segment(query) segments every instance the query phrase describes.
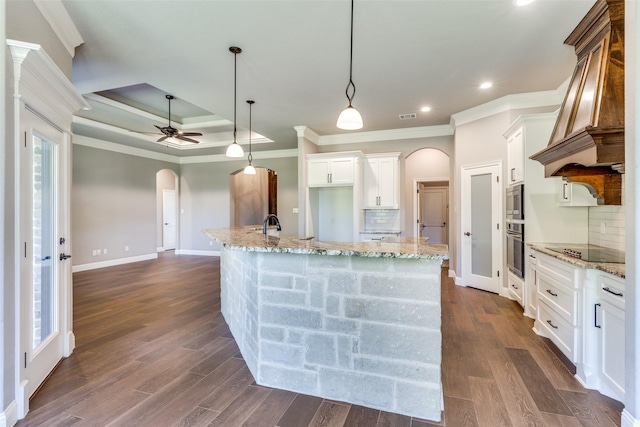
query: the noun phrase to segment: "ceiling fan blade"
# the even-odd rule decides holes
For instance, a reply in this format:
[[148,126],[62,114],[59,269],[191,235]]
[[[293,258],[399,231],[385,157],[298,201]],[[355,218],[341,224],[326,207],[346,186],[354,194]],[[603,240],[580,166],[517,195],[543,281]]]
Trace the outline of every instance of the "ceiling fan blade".
[[196,132],[179,132],[180,135],[185,136],[202,136],[202,133]]
[[159,126],[155,125],[154,126],[161,131],[163,131],[163,128]]
[[188,138],[183,135],[179,135],[175,138],[185,141],[195,143],[199,143],[199,141],[189,138]]
[[158,142],[162,142],[168,138],[168,136],[164,136],[160,138],[156,141]]

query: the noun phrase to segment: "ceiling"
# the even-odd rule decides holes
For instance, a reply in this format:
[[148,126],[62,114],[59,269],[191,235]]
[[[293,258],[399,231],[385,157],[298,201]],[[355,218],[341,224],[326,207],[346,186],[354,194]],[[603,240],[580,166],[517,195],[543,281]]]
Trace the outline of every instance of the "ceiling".
[[[254,151],[295,148],[298,140],[293,126],[304,125],[320,135],[347,133],[334,126],[339,113],[347,104],[345,90],[349,77],[349,0],[119,0],[62,0],[85,42],[77,48],[73,64],[73,83],[86,96],[93,109],[79,113],[74,124],[74,133],[178,156],[224,153],[225,148],[233,139],[234,95],[234,54],[229,51],[230,45],[243,48],[237,59],[237,142],[248,144],[249,107],[245,100],[255,100],[252,111]],[[354,2],[353,79],[357,89],[353,102],[364,118],[363,132],[450,124],[450,115],[507,95],[556,89],[569,77],[575,63],[573,48],[562,43],[593,4],[595,0],[539,0],[525,7],[515,7],[513,0],[358,0]],[[155,142],[160,136],[154,125],[166,126],[168,118],[166,94],[176,96],[172,104],[172,124],[180,129],[203,133],[201,144],[180,149]],[[483,81],[493,81],[493,86],[485,91],[478,88]],[[416,119],[400,120],[399,114],[416,113]],[[419,111],[425,105],[432,107],[429,113]]]

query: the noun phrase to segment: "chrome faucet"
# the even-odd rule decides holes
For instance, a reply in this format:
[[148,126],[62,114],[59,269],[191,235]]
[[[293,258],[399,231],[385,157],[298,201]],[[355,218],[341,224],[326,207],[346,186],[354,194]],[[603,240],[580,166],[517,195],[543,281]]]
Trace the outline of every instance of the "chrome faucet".
[[275,214],[269,214],[265,219],[263,223],[263,234],[267,234],[267,226],[272,218],[275,219],[276,229],[277,231],[281,231],[281,226],[279,220]]

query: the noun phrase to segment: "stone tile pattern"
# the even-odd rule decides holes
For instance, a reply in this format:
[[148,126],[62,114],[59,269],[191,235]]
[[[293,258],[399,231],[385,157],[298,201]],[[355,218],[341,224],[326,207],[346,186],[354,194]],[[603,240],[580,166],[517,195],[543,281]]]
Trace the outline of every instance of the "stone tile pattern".
[[409,259],[252,252],[224,247],[221,258],[221,286],[222,312],[254,377],[259,384],[356,404],[426,419],[439,420],[442,412],[441,348],[440,259]]

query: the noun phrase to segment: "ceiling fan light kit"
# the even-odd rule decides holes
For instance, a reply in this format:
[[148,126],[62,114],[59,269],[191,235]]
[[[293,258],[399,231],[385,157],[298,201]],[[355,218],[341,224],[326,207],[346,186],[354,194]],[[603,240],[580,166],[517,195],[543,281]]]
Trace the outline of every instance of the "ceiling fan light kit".
[[250,100],[245,101],[249,104],[249,144],[248,165],[244,169],[244,174],[249,175],[256,175],[256,171],[254,166],[252,164],[252,143],[251,145],[252,139],[252,106],[256,101]]
[[[353,51],[353,20],[354,0],[351,0],[351,21],[350,44],[350,71],[349,82],[345,91],[348,102],[348,106],[339,116],[337,122],[337,127],[341,129],[350,130],[355,130],[363,128],[363,121],[360,114],[352,105],[352,101],[355,95],[356,89],[352,79]],[[351,94],[349,93],[351,87]]]
[[169,138],[173,138],[178,143],[186,142],[195,144],[199,143],[199,141],[189,138],[189,136],[202,136],[202,134],[197,132],[184,132],[175,128],[171,124],[171,102],[175,97],[166,93],[165,97],[168,101],[168,126],[162,127],[155,125],[154,126],[162,132],[163,136],[158,139],[157,142],[163,142]]
[[242,49],[238,47],[233,46],[228,49],[234,54],[234,120],[233,139],[233,143],[229,145],[226,151],[226,156],[228,157],[237,158],[244,157],[244,151],[241,146],[237,143],[236,138],[237,131],[236,124],[236,106],[237,84],[237,54],[241,53]]

